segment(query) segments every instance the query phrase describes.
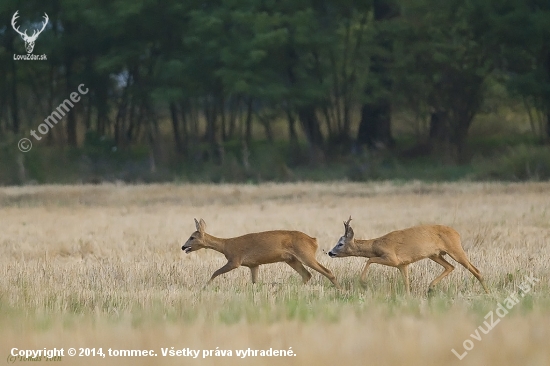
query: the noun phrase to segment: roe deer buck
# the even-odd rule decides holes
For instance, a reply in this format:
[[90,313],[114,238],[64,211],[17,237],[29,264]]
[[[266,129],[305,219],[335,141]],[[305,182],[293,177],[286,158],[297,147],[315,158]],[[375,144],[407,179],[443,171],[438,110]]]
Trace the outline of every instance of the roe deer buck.
[[462,248],[459,234],[452,228],[440,225],[424,225],[391,232],[379,238],[367,240],[355,239],[353,230],[350,225],[351,215],[347,222],[344,222],[345,232],[333,249],[328,253],[330,257],[361,256],[369,258],[360,276],[360,282],[364,286],[368,267],[373,263],[381,264],[398,268],[404,279],[407,294],[410,294],[410,289],[408,271],[409,264],[425,258],[429,258],[444,267],[444,271],[430,283],[428,293],[429,295],[436,284],[454,270],[454,266],[445,260],[444,255],[448,255],[467,269],[479,280],[486,293],[490,293],[478,269],[471,264]]
[[196,230],[181,248],[186,254],[203,248],[215,250],[225,255],[228,261],[226,265],[214,272],[207,284],[218,276],[242,265],[250,268],[253,284],[257,279],[259,265],[278,262],[285,262],[300,274],[304,284],[311,278],[311,273],[302,265],[304,264],[325,276],[338,288],[340,287],[333,274],[316,260],[317,240],[299,231],[286,231],[282,230],[253,233],[233,238],[223,239],[212,236],[206,233],[206,224],[202,218],[199,223],[195,218]]

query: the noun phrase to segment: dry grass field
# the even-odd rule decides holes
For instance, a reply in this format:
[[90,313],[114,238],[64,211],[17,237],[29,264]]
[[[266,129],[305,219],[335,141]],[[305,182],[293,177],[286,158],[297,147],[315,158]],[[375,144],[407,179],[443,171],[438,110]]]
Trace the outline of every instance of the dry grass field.
[[[258,364],[311,365],[544,365],[550,364],[550,248],[550,183],[507,184],[481,183],[413,184],[384,183],[368,184],[322,184],[94,186],[37,186],[0,188],[0,353],[8,363],[24,361],[10,358],[10,349],[87,348],[122,350],[154,350],[158,357],[62,357],[60,365],[171,365]],[[357,283],[365,258],[329,258],[322,250],[330,250],[343,233],[342,221],[352,214],[356,238],[370,238],[420,223],[441,223],[458,229],[471,262],[481,270],[492,293],[486,296],[476,278],[451,259],[457,269],[440,283],[433,298],[425,296],[428,284],[443,268],[428,259],[411,265],[411,296],[407,298],[398,269],[374,265],[369,269],[369,285],[365,290]],[[316,258],[336,275],[344,289],[340,292],[316,271],[308,284],[302,286],[299,275],[284,263],[260,266],[259,283],[251,285],[249,268],[242,267],[217,278],[210,287],[202,288],[212,273],[226,262],[220,253],[204,250],[185,255],[180,248],[195,228],[194,217],[206,220],[208,233],[224,238],[251,232],[274,229],[299,230],[317,238],[320,248]],[[475,329],[491,320],[483,318],[510,295],[518,292],[526,274],[540,279],[487,334]],[[162,348],[205,350],[232,350],[232,356],[199,358],[161,356]],[[270,349],[289,350],[290,346],[296,357],[237,357],[236,349]],[[450,350],[463,355],[465,346],[474,346],[460,361]]]

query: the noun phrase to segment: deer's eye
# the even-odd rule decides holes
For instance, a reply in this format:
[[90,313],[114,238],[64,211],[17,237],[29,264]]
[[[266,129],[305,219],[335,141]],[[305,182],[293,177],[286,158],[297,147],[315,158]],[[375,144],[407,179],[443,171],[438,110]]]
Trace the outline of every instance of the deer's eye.
[[345,244],[341,243],[340,243],[336,246],[339,247],[341,247]]
[[196,237],[192,236],[188,239],[190,240],[194,240],[195,238]]

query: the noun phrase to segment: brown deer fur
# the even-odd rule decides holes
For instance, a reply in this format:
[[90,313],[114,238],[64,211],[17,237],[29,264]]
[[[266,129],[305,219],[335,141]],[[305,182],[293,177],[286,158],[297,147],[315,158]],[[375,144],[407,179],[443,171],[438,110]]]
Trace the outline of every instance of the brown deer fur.
[[336,287],[340,288],[333,274],[316,260],[315,255],[318,247],[317,240],[299,231],[287,231],[281,230],[252,233],[233,238],[223,239],[215,237],[206,233],[206,223],[201,218],[200,222],[195,219],[196,230],[182,247],[186,254],[203,248],[215,250],[225,255],[228,261],[224,266],[214,272],[207,284],[218,276],[242,265],[250,268],[253,284],[257,279],[259,265],[278,262],[285,262],[300,274],[305,284],[312,277],[304,265],[317,271],[329,279]]
[[460,237],[457,231],[450,227],[439,225],[423,225],[395,231],[375,239],[363,240],[355,239],[353,230],[349,224],[351,216],[348,221],[344,222],[345,232],[337,244],[328,254],[332,257],[359,256],[369,258],[361,274],[360,279],[361,284],[365,285],[368,266],[374,263],[395,267],[399,269],[404,279],[407,295],[410,291],[408,265],[421,259],[428,258],[444,267],[444,271],[429,284],[429,294],[436,285],[455,268],[443,257],[447,254],[471,272],[479,281],[488,294],[488,289],[479,270],[469,261],[462,247]]

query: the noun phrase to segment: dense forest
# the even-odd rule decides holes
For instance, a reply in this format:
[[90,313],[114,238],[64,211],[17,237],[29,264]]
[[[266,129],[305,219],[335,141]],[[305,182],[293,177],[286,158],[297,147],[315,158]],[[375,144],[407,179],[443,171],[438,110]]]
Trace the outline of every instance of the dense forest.
[[[204,175],[203,180],[255,180],[261,170],[265,179],[290,179],[301,166],[328,170],[332,165],[348,165],[345,175],[362,179],[375,178],[375,160],[382,168],[394,159],[433,159],[455,166],[471,163],[474,156],[469,145],[472,122],[482,113],[494,113],[514,105],[514,118],[525,118],[530,127],[530,144],[537,145],[535,165],[546,164],[550,174],[548,147],[550,140],[550,2],[546,0],[374,0],[370,1],[234,0],[209,1],[97,0],[7,1],[0,5],[0,183],[58,181],[44,172],[64,168],[67,180],[125,178],[115,173],[125,171],[130,178],[140,178],[139,166],[143,160],[148,174],[157,174],[157,179],[174,179],[167,171],[176,171],[190,179],[205,166],[217,169],[216,177]],[[74,106],[67,108],[57,124],[37,129],[74,94],[83,90]],[[28,137],[35,147],[24,155],[17,148],[17,140]],[[38,33],[32,53],[21,35]],[[19,55],[46,55],[46,60],[23,60]],[[396,135],[395,124],[407,126],[409,134]],[[38,139],[30,136],[38,130],[45,133]],[[528,164],[528,172],[539,169]]]

